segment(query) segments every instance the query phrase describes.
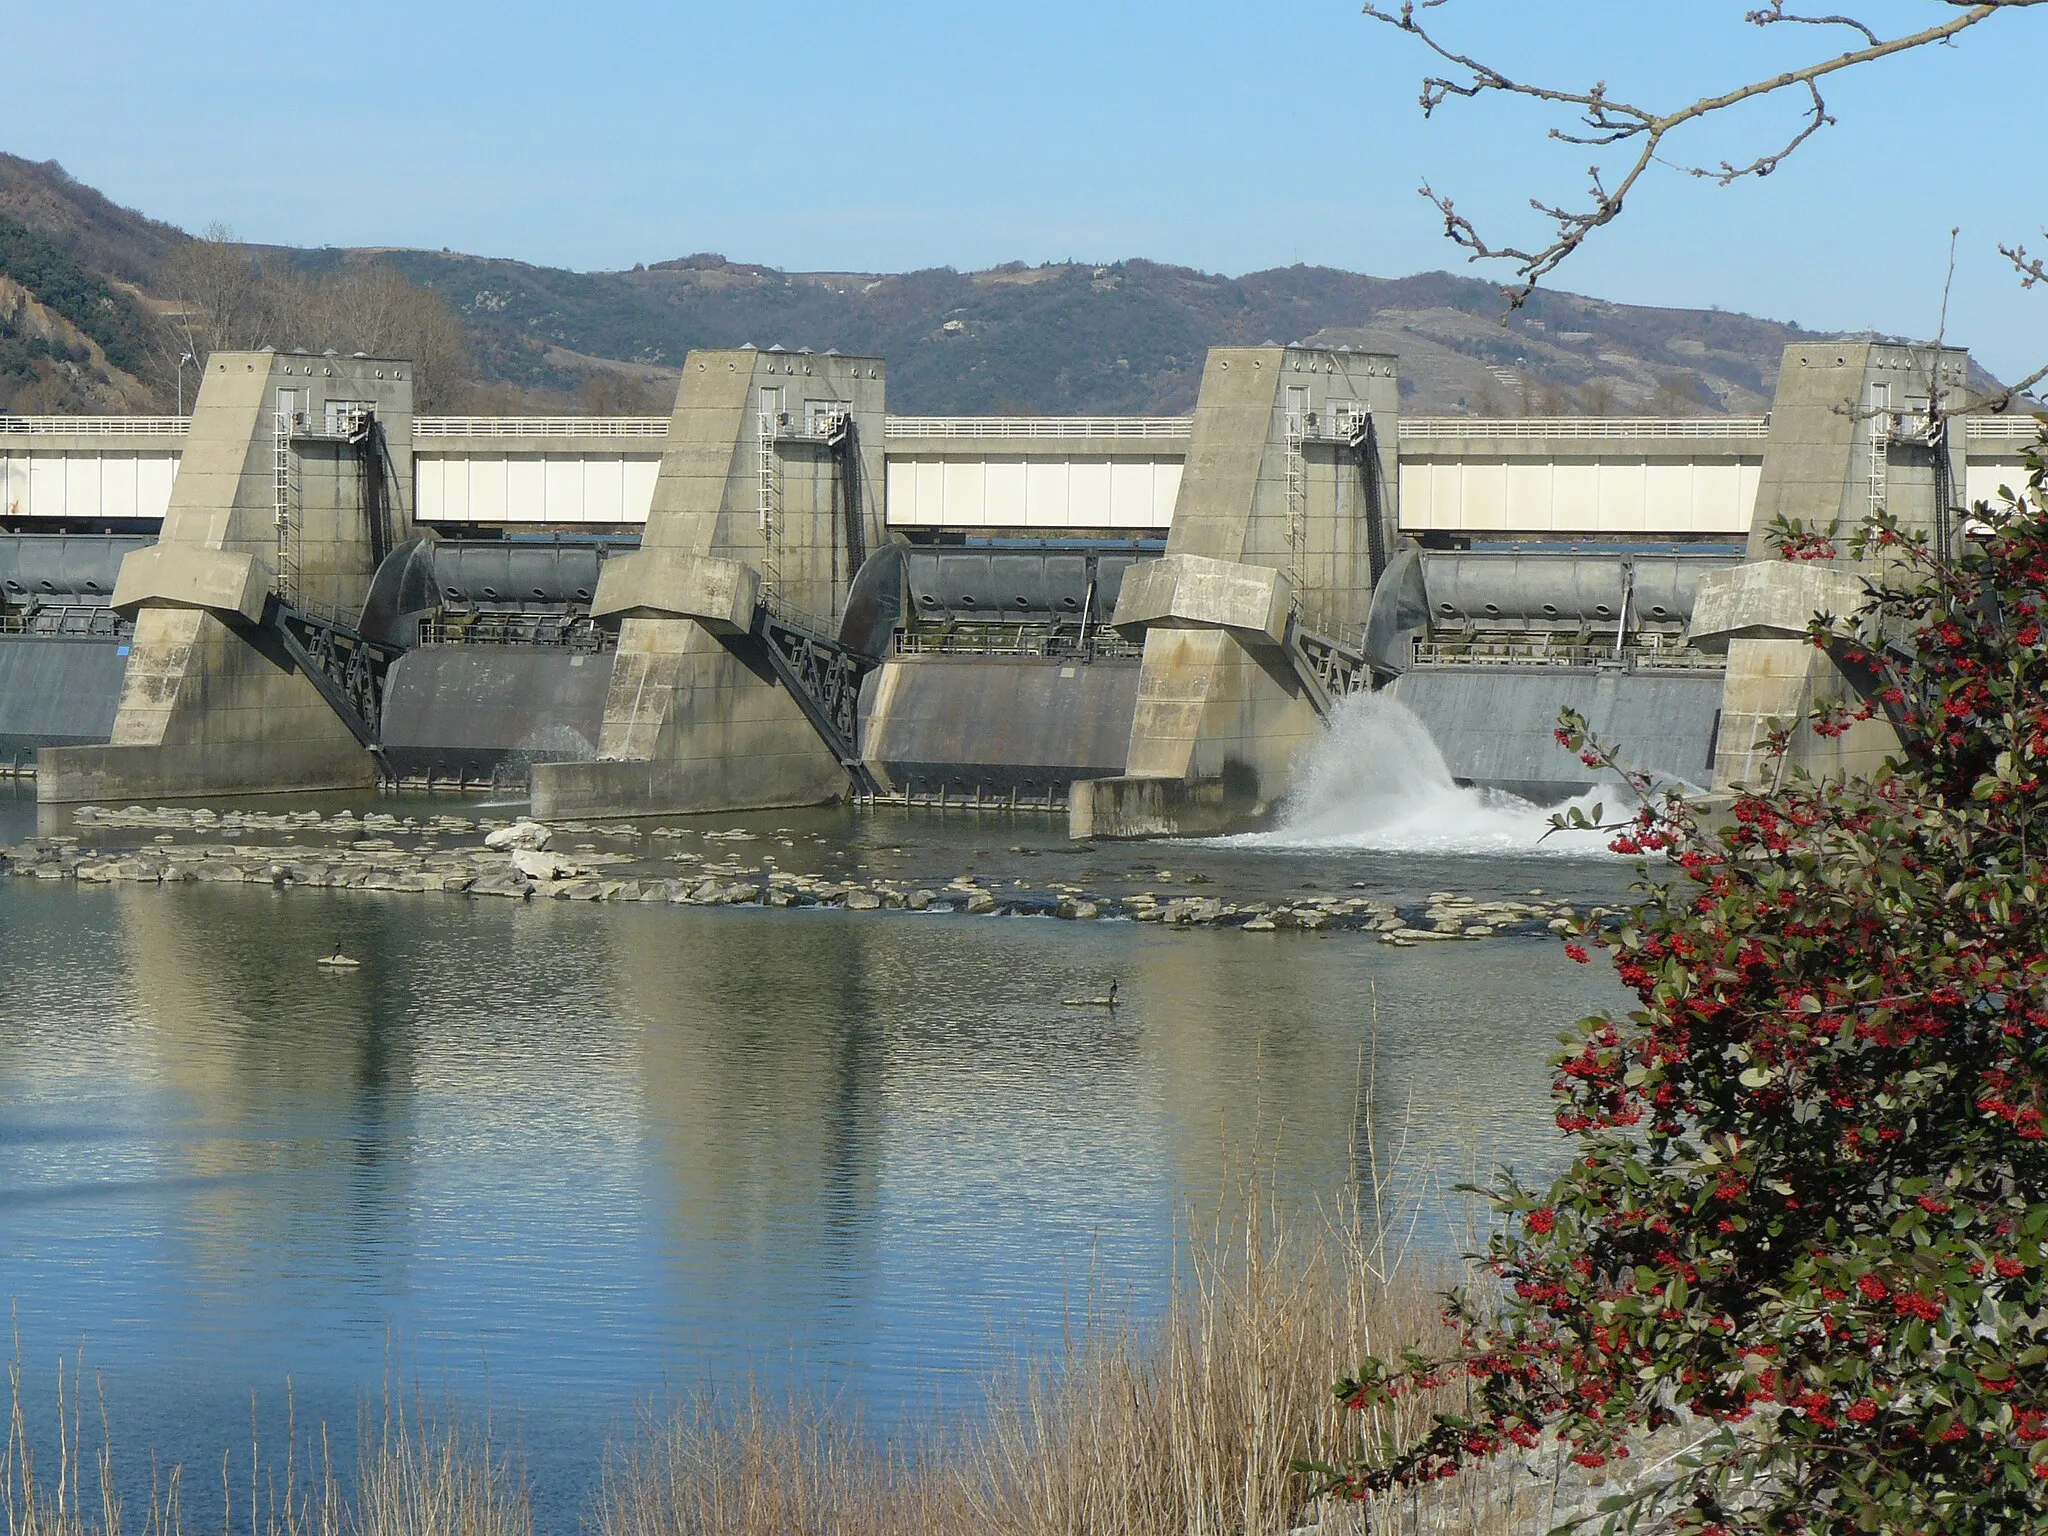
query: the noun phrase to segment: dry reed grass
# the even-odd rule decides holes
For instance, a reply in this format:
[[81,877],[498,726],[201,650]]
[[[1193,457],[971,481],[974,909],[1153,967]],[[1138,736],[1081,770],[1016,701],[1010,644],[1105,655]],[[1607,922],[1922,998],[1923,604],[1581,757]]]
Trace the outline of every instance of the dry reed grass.
[[[221,1460],[222,1536],[533,1536],[533,1523],[527,1490],[511,1459],[493,1446],[488,1425],[473,1431],[458,1415],[437,1416],[389,1383],[380,1405],[366,1405],[358,1429],[358,1448],[352,1479],[344,1490],[325,1425],[314,1443],[302,1448],[294,1420],[287,1420],[285,1462],[278,1467],[252,1433],[246,1464],[226,1453]],[[10,1412],[6,1448],[0,1452],[0,1507],[4,1507],[7,1536],[185,1536],[182,1467],[161,1470],[152,1459],[149,1487],[138,1513],[119,1491],[103,1394],[98,1401],[99,1441],[88,1451],[83,1432],[83,1361],[57,1374],[57,1464],[53,1478],[41,1475],[24,1405],[23,1371],[18,1338],[9,1370]]]
[[[1366,1432],[1415,1430],[1438,1403],[1407,1404],[1400,1419],[1363,1424],[1336,1403],[1330,1385],[1366,1352],[1442,1342],[1441,1291],[1452,1271],[1418,1272],[1375,1178],[1373,1220],[1284,1214],[1270,1180],[1181,1230],[1164,1316],[1149,1325],[1093,1298],[1055,1350],[1000,1363],[985,1376],[975,1412],[913,1429],[893,1444],[876,1439],[815,1391],[771,1398],[755,1386],[726,1403],[710,1393],[645,1417],[638,1439],[609,1462],[593,1519],[600,1536],[1243,1536],[1276,1536],[1312,1525],[1331,1536],[1367,1529],[1367,1510],[1315,1500],[1294,1459],[1339,1454]],[[1370,1511],[1370,1531],[1498,1533],[1545,1527],[1548,1483],[1506,1463]]]

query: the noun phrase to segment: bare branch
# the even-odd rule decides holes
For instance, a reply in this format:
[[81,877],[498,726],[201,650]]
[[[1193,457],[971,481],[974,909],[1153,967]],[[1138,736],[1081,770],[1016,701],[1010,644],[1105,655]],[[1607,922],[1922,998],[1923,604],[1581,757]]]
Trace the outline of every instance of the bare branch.
[[1424,79],[1420,101],[1426,116],[1451,99],[1506,94],[1573,111],[1580,128],[1553,128],[1550,136],[1563,142],[1600,148],[1630,143],[1637,153],[1610,188],[1597,166],[1590,171],[1588,203],[1576,209],[1532,203],[1555,226],[1551,241],[1540,247],[1492,246],[1451,202],[1426,185],[1420,190],[1444,218],[1446,234],[1475,259],[1514,262],[1518,281],[1503,288],[1511,309],[1522,306],[1539,282],[1567,259],[1597,230],[1618,216],[1637,182],[1653,163],[1664,163],[1660,151],[1667,136],[1689,124],[1789,89],[1805,88],[1809,97],[1800,128],[1782,147],[1741,166],[1724,160],[1718,169],[1682,165],[1673,167],[1725,186],[1737,180],[1766,176],[1834,119],[1828,112],[1817,82],[1835,73],[1936,44],[1946,43],[2001,12],[2048,4],[2048,0],[1947,0],[1959,12],[1946,22],[1887,39],[1859,20],[1841,15],[1808,16],[1786,12],[1782,0],[1745,18],[1758,26],[1785,24],[1849,28],[1863,39],[1862,46],[1664,112],[1614,98],[1603,80],[1579,91],[1522,81],[1446,45],[1418,19],[1420,13],[1442,7],[1448,0],[1406,0],[1396,11],[1374,2],[1363,5],[1365,16],[1414,36],[1457,73]]
[[[2010,261],[2019,273],[2023,289],[2031,288],[2037,284],[2048,282],[2048,258],[2030,257],[2026,248],[2018,244],[2011,246],[1999,245],[1999,253]],[[2043,229],[2044,236],[2048,236],[2048,229]]]
[[1882,40],[1870,27],[1855,18],[1839,15],[1812,17],[1787,13],[1784,9],[1785,0],[1773,0],[1768,10],[1750,11],[1745,18],[1747,22],[1761,27],[1781,23],[1789,23],[1819,26],[1841,26],[1850,28],[1861,34],[1870,46],[1880,46]]

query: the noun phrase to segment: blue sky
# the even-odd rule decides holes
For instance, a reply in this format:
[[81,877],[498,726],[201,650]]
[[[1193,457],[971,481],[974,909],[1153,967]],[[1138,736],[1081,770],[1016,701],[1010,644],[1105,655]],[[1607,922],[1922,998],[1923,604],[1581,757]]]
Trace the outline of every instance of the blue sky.
[[[0,91],[0,148],[63,165],[118,200],[194,230],[220,219],[248,240],[444,247],[580,268],[613,268],[705,250],[792,269],[878,269],[1140,256],[1232,273],[1304,261],[1391,276],[1460,264],[1415,188],[1426,177],[1499,234],[1542,238],[1526,200],[1576,194],[1589,154],[1544,141],[1548,120],[1520,106],[1459,104],[1424,124],[1415,103],[1423,53],[1341,0],[1254,4],[1041,0],[1036,5],[647,3],[246,4],[0,3],[9,64]],[[2040,172],[2039,66],[2048,56],[2048,10],[1999,17],[1955,47],[1874,66],[1829,91],[1840,123],[1766,182],[1722,190],[1668,171],[1652,176],[1623,219],[1557,275],[1556,286],[1622,301],[1741,309],[1815,327],[1933,333],[1952,225],[1963,229],[1948,333],[2008,377],[2048,360],[2048,292],[2023,293],[1993,250],[1999,240],[2047,244],[2048,178]],[[1480,55],[1558,84],[1605,78],[1616,95],[1663,105],[1737,82],[1827,46],[1811,29],[1743,27],[1744,0],[1457,0],[1434,17]],[[1793,119],[1788,102],[1672,147],[1706,162],[1754,157]],[[1884,28],[1953,15],[1941,0],[1876,0],[1858,13]]]

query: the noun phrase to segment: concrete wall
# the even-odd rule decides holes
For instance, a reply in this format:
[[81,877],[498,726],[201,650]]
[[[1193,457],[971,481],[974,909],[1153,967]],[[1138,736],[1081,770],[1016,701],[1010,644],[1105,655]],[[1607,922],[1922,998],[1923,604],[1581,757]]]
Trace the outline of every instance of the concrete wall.
[[[1917,403],[1922,409],[1934,389],[1951,398],[1967,376],[1967,354],[1959,349],[1898,346],[1866,342],[1819,342],[1788,345],[1782,357],[1749,539],[1751,559],[1772,556],[1768,535],[1773,519],[1785,515],[1847,536],[1878,506],[1886,505],[1903,518],[1931,521],[1931,474],[1925,452],[1899,447],[1873,452],[1874,440],[1891,431],[1891,416]],[[1953,483],[1959,499],[1966,481],[1966,432],[1957,431],[1951,440]]]
[[[1727,654],[1720,735],[1714,768],[1715,787],[1766,786],[1796,767],[1820,777],[1869,772],[1898,744],[1882,720],[1865,721],[1833,740],[1815,736],[1804,718],[1820,699],[1855,699],[1854,684],[1803,637],[1817,612],[1850,619],[1861,606],[1861,581],[1845,550],[1848,538],[1875,510],[1886,509],[1908,530],[1932,534],[1943,514],[1951,518],[1951,538],[1968,490],[1967,429],[1951,429],[1938,447],[1914,440],[1930,401],[1953,399],[1967,376],[1966,352],[1865,342],[1793,343],[1783,354],[1748,547],[1749,565],[1704,580],[1693,622],[1693,644]],[[1835,536],[1843,557],[1796,568],[1779,558],[1770,537],[1773,520],[1783,517]],[[1790,748],[1780,760],[1764,744],[1774,728],[1790,729]]]
[[[621,622],[596,761],[537,765],[533,777],[536,814],[683,812],[818,803],[843,795],[848,777],[744,631],[753,609],[750,595],[727,613],[732,580],[758,584],[761,602],[829,632],[853,577],[835,456],[822,440],[804,433],[807,418],[834,407],[848,410],[854,422],[854,477],[864,541],[872,549],[883,537],[885,371],[877,359],[742,350],[693,352],[686,361],[641,551],[607,562],[594,610]],[[769,517],[762,511],[764,414],[768,419]],[[725,594],[709,613],[705,592]]]

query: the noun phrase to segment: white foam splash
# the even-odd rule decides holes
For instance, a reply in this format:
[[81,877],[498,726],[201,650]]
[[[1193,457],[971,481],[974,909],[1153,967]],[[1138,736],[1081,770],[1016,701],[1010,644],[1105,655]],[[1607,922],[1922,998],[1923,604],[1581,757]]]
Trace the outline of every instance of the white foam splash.
[[1458,786],[1423,722],[1410,709],[1384,693],[1354,695],[1341,703],[1326,734],[1297,767],[1294,792],[1278,825],[1272,830],[1230,839],[1234,844],[1282,849],[1341,849],[1448,854],[1536,854],[1607,858],[1606,835],[1550,831],[1550,815],[1575,805],[1589,811],[1602,802],[1611,819],[1627,793],[1619,787],[1591,792],[1547,809],[1505,792]]

